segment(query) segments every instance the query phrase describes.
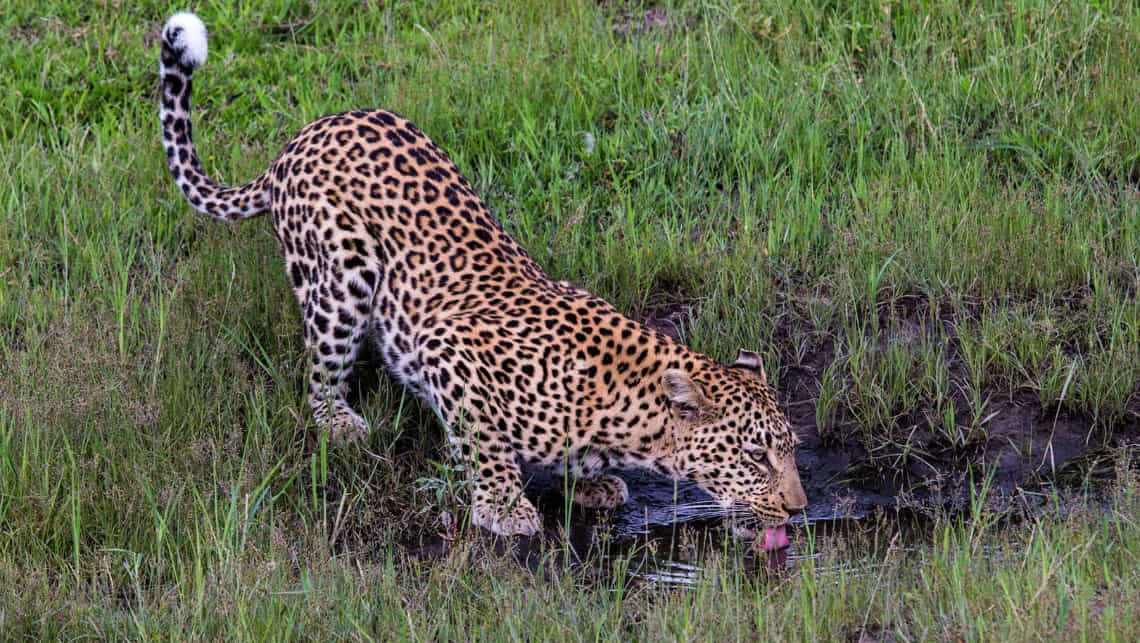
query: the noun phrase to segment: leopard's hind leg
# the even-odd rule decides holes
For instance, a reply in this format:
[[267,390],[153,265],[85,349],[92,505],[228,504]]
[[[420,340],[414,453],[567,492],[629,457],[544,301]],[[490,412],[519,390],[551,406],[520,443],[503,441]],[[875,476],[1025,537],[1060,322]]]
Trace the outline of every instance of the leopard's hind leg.
[[309,360],[308,397],[318,428],[328,429],[333,440],[339,443],[357,441],[367,437],[368,427],[363,417],[351,408],[346,398],[348,381],[361,347],[367,336],[371,325],[371,288],[355,275],[328,273],[325,278],[301,284],[294,283],[302,308],[306,352]]

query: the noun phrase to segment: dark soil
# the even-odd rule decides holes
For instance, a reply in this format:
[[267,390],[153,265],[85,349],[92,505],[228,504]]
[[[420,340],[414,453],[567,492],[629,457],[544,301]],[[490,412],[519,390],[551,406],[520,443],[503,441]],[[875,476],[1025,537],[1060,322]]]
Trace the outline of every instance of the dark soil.
[[648,327],[657,330],[679,342],[683,340],[683,336],[694,316],[694,308],[695,304],[685,297],[662,295],[655,295],[650,297],[643,308],[633,314],[633,318]]
[[645,35],[669,29],[671,20],[667,14],[658,8],[651,8],[641,11],[627,11],[622,13],[614,19],[611,28],[615,35],[627,39],[637,35]]

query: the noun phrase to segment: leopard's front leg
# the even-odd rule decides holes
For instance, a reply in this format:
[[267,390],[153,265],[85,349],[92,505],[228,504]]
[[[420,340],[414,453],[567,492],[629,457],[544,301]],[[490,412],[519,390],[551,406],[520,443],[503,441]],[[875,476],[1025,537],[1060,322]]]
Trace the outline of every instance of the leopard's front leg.
[[505,436],[500,438],[493,433],[475,430],[471,434],[479,438],[473,446],[475,456],[472,465],[474,484],[472,495],[473,523],[500,535],[534,535],[541,529],[541,523],[537,508],[524,496],[522,481],[516,453]]
[[584,477],[568,482],[565,486],[566,493],[572,495],[572,501],[581,507],[597,509],[611,509],[625,504],[629,497],[628,487],[622,478],[611,474],[598,474],[590,477]]

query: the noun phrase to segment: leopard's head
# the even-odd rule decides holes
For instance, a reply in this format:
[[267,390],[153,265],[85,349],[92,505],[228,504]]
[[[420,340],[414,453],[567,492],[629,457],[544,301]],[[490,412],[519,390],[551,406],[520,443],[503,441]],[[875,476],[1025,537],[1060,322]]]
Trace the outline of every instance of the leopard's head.
[[733,366],[713,369],[694,376],[674,368],[663,373],[662,384],[670,404],[674,445],[674,468],[680,476],[693,481],[726,508],[737,504],[748,505],[761,527],[776,527],[786,523],[791,514],[803,510],[808,502],[799,478],[794,451],[798,440],[777,405],[757,353],[741,350]]

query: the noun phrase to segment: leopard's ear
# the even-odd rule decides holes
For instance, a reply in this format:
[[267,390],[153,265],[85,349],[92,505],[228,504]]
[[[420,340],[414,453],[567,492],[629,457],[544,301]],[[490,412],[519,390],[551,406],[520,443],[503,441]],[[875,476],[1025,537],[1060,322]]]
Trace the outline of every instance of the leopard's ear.
[[713,408],[712,402],[706,397],[700,388],[685,371],[677,369],[669,369],[662,376],[662,384],[674,412],[683,420],[694,422],[711,415]]
[[733,366],[751,371],[757,375],[763,384],[767,385],[767,380],[760,355],[755,352],[743,349],[739,349],[736,361]]

